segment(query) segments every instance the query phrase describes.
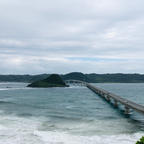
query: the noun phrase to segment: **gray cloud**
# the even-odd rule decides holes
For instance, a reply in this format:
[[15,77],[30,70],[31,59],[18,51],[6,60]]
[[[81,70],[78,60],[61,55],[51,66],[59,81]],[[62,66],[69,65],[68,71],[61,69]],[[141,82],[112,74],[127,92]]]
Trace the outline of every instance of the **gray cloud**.
[[134,1],[126,0],[108,0],[75,0],[71,1],[63,0],[60,1],[56,0],[51,1],[49,0],[40,0],[42,1],[34,0],[12,0],[14,1],[6,0],[2,0],[0,3],[0,60],[1,63],[0,68],[0,73],[22,73],[29,73],[33,74],[40,73],[51,73],[56,72],[61,73],[65,73],[73,71],[81,71],[85,73],[96,72],[96,73],[117,72],[133,73],[137,72],[144,73],[144,68],[140,66],[144,64],[143,59],[144,51],[143,47],[144,43],[143,39],[144,37],[144,24],[143,7],[144,3],[143,0]]

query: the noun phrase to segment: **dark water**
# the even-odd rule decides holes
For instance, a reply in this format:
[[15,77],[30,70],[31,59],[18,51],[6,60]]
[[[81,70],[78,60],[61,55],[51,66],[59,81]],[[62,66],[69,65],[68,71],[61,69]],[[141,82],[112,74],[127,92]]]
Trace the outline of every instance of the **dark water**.
[[[82,87],[58,88],[44,88],[36,89],[26,88],[27,84],[23,83],[1,83],[0,86],[0,144],[26,144],[24,143],[31,144],[118,144],[132,144],[144,134],[144,116],[136,112],[132,112],[132,114],[128,116],[123,114],[123,108],[124,107],[120,106],[120,110],[116,109],[98,96],[86,88]],[[97,86],[119,95],[133,101],[138,103],[144,105],[144,84],[94,84]]]

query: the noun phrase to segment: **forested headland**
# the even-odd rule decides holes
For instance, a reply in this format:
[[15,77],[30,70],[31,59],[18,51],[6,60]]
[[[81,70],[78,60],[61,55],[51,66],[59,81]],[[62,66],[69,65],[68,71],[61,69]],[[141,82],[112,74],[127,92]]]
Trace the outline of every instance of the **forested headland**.
[[[76,80],[80,80],[85,81],[91,83],[144,83],[144,74],[125,74],[121,73],[109,74],[98,74],[94,73],[88,74],[84,74],[80,72],[71,72],[73,73],[63,74],[59,75],[61,76],[63,80],[73,79]],[[39,75],[0,75],[0,82],[32,82],[40,80],[47,78],[50,74],[41,74]]]

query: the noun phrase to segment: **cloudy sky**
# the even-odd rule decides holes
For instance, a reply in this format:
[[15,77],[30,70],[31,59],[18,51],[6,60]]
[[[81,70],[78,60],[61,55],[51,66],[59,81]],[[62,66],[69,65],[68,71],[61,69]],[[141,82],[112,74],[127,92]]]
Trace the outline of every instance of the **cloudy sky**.
[[76,71],[80,71],[86,73],[119,73],[117,72],[126,73],[144,73],[144,0],[1,0],[0,3],[0,74],[29,74],[52,73],[66,73]]

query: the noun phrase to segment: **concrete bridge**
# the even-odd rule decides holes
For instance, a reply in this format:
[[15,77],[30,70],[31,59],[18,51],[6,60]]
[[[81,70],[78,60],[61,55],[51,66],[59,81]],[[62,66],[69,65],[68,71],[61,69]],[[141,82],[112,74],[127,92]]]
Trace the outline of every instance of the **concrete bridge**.
[[113,104],[115,107],[116,109],[120,103],[121,104],[125,106],[124,107],[125,114],[129,114],[130,113],[130,109],[134,110],[140,113],[144,114],[144,106],[131,101],[121,97],[115,94],[109,92],[103,89],[97,87],[89,83],[83,81],[75,80],[66,80],[66,82],[65,80],[66,84],[71,85],[71,84],[73,85],[84,86],[88,88],[98,95],[103,98],[108,102]]

